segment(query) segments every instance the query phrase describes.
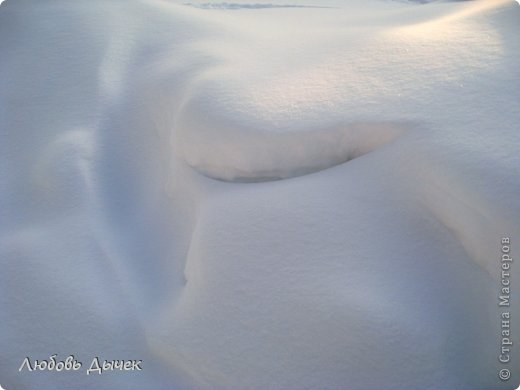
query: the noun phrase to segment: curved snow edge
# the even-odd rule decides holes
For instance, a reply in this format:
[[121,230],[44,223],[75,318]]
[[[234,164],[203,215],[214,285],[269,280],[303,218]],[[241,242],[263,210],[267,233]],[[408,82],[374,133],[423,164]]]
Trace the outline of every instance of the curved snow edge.
[[203,175],[218,180],[234,182],[258,182],[285,179],[316,172],[341,164],[377,149],[401,136],[410,128],[410,124],[395,122],[365,122],[345,123],[327,129],[289,132],[248,131],[241,129],[211,127],[202,123],[200,117],[184,120],[180,132],[181,136],[180,143],[183,156],[187,164]]

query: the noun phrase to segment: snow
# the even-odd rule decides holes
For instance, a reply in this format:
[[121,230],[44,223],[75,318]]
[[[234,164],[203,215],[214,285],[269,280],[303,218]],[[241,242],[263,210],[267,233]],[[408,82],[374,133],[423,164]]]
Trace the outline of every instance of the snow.
[[[513,258],[520,240],[520,138],[519,7],[514,1],[494,0],[420,2],[375,0],[189,2],[156,0],[65,2],[58,1],[8,0],[0,5],[0,384],[7,389],[145,389],[291,389],[408,390],[513,389],[520,381],[520,359],[514,349],[509,365],[500,365],[500,239],[510,237]],[[72,353],[85,365],[79,372],[18,371],[24,358],[47,359],[54,353],[62,360]],[[143,360],[143,370],[86,375],[89,364],[94,358]],[[519,346],[520,265],[513,263],[511,295],[512,342]],[[496,374],[504,367],[511,369],[512,379],[503,383]]]

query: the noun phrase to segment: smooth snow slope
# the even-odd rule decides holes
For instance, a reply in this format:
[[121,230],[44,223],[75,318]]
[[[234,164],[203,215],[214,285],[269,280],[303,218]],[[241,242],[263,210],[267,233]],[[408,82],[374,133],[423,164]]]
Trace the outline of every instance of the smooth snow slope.
[[[514,1],[488,0],[420,3],[376,0],[183,2],[163,1],[57,1],[6,0],[0,9],[0,385],[7,389],[223,389],[474,390],[515,389],[520,381],[520,355],[515,349],[508,367],[513,374],[509,382],[499,381],[500,313],[498,305],[501,237],[510,236],[514,258],[520,241],[520,132],[520,7]],[[18,372],[24,357],[43,360],[54,354],[63,359],[72,353],[87,366],[78,372]],[[94,356],[104,359],[143,359],[143,371],[85,375]],[[520,265],[512,264],[512,341],[520,346]]]

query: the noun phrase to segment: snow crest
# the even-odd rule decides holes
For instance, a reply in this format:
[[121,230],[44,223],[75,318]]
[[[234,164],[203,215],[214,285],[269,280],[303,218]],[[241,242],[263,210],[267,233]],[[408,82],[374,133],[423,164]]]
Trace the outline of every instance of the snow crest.
[[[191,389],[508,390],[520,381],[520,358],[516,349],[510,362],[511,382],[499,380],[500,314],[501,238],[511,238],[511,342],[520,347],[520,202],[520,132],[520,44],[518,4],[508,0],[434,1],[424,5],[380,0],[322,0],[305,0],[205,2],[199,7],[183,5],[184,0],[111,0],[68,1],[8,0],[0,5],[0,379],[6,389],[96,389],[153,390]],[[72,353],[84,365],[80,372],[18,371],[25,358],[42,361],[55,354],[59,362]],[[95,356],[102,360],[143,359],[143,370],[85,375]]]

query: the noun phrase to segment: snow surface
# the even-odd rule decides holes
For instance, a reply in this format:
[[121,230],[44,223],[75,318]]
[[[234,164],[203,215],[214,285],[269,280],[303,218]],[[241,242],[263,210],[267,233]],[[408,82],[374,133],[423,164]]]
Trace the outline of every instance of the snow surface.
[[[496,0],[414,2],[373,0],[191,2],[155,0],[110,1],[7,0],[0,9],[0,384],[7,389],[229,389],[468,390],[513,389],[520,381],[520,353],[513,351],[510,382],[499,381],[500,313],[498,305],[501,236],[511,237],[513,256],[520,252],[520,131],[520,7],[514,1]],[[92,359],[143,359],[143,371],[86,375],[86,367],[79,372],[18,372],[24,357],[42,360],[56,353],[60,359],[73,354],[87,366]],[[512,265],[512,341],[520,346],[520,264]]]

